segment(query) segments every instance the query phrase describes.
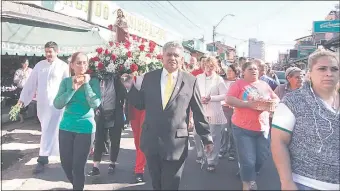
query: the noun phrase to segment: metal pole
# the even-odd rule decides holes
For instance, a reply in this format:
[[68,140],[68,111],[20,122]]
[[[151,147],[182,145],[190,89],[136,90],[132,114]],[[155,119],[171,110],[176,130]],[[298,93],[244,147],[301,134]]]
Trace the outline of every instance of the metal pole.
[[216,33],[215,32],[216,28],[217,27],[213,26],[213,52],[215,52],[216,46],[215,41],[215,37]]
[[236,16],[233,14],[226,14],[219,22],[216,26],[213,26],[213,47],[214,47],[213,51],[215,51],[216,47],[215,39],[216,33],[216,29],[219,24],[226,18],[224,17],[231,16]]

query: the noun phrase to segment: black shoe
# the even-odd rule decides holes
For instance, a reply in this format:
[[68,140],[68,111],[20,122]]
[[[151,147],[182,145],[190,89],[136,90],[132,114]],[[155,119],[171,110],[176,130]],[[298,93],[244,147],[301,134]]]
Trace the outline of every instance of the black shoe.
[[115,170],[115,164],[110,164],[108,170],[108,174],[113,174]]
[[227,153],[225,152],[220,152],[218,155],[219,158],[224,158]]
[[203,162],[203,157],[197,157],[196,161],[198,164],[202,164],[204,161]]
[[136,183],[139,183],[144,182],[143,174],[142,173],[138,173],[135,175]]
[[99,176],[100,175],[100,171],[99,168],[95,167],[93,167],[91,171],[86,175],[91,176]]
[[38,163],[33,171],[33,174],[38,174],[43,172],[44,171],[44,167],[46,166],[42,165],[44,164]]

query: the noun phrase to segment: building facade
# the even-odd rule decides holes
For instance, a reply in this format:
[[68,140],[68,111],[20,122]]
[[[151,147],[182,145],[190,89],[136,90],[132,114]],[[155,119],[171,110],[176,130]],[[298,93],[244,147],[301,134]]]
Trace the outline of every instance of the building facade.
[[[226,45],[220,41],[216,41],[215,44],[216,48],[216,52],[222,60],[224,60],[229,63],[235,63],[236,59],[237,59],[236,50],[235,48],[230,46]],[[212,52],[214,49],[214,43],[208,43],[207,46],[207,51]]]
[[249,41],[248,52],[248,56],[252,58],[260,59],[265,60],[265,43],[262,41],[258,41],[258,40],[254,38],[250,38]]

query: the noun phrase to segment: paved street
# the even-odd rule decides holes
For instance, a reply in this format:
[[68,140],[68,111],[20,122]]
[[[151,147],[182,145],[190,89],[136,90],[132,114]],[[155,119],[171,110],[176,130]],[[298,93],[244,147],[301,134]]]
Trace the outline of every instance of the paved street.
[[[51,163],[44,173],[34,177],[31,172],[36,162],[38,151],[40,136],[39,127],[34,121],[30,120],[21,126],[16,124],[3,127],[2,134],[2,170],[2,190],[53,190],[70,189],[71,185],[67,181],[57,157],[51,159]],[[131,190],[152,189],[148,172],[146,172],[146,184],[134,184],[133,168],[135,156],[135,152],[131,129],[128,129],[123,132],[121,144],[121,150],[119,156],[115,174],[110,176],[107,173],[108,162],[103,162],[100,168],[102,174],[100,178],[96,179],[87,179],[85,190]],[[185,190],[241,190],[241,181],[235,175],[237,171],[237,162],[229,162],[224,158],[217,168],[216,173],[212,174],[200,169],[200,165],[196,164],[195,159],[196,157],[193,140],[191,137],[190,142],[190,152],[185,167],[180,189]],[[271,159],[270,159],[263,168],[258,178],[258,186],[260,190],[276,190],[280,188],[280,185],[277,173]],[[87,170],[91,168],[92,161],[88,159]],[[16,162],[7,169],[7,167],[11,161]],[[108,160],[107,155],[103,159]]]

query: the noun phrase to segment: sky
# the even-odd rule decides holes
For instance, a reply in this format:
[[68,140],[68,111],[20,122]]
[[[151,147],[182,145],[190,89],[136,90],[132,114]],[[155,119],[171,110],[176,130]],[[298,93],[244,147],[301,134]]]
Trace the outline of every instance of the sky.
[[328,13],[333,10],[338,1],[169,1],[116,1],[115,3],[127,11],[134,12],[141,15],[167,29],[181,34],[185,39],[200,38],[204,37],[207,43],[212,42],[212,34],[213,26],[217,24],[226,14],[234,14],[234,17],[228,16],[219,24],[216,30],[218,34],[216,40],[224,41],[228,46],[237,47],[237,53],[239,56],[248,55],[248,38],[256,38],[266,43],[266,61],[269,62],[277,61],[279,52],[287,52],[288,49],[292,49],[295,43],[295,39],[312,34],[311,33],[313,21],[324,20]]

